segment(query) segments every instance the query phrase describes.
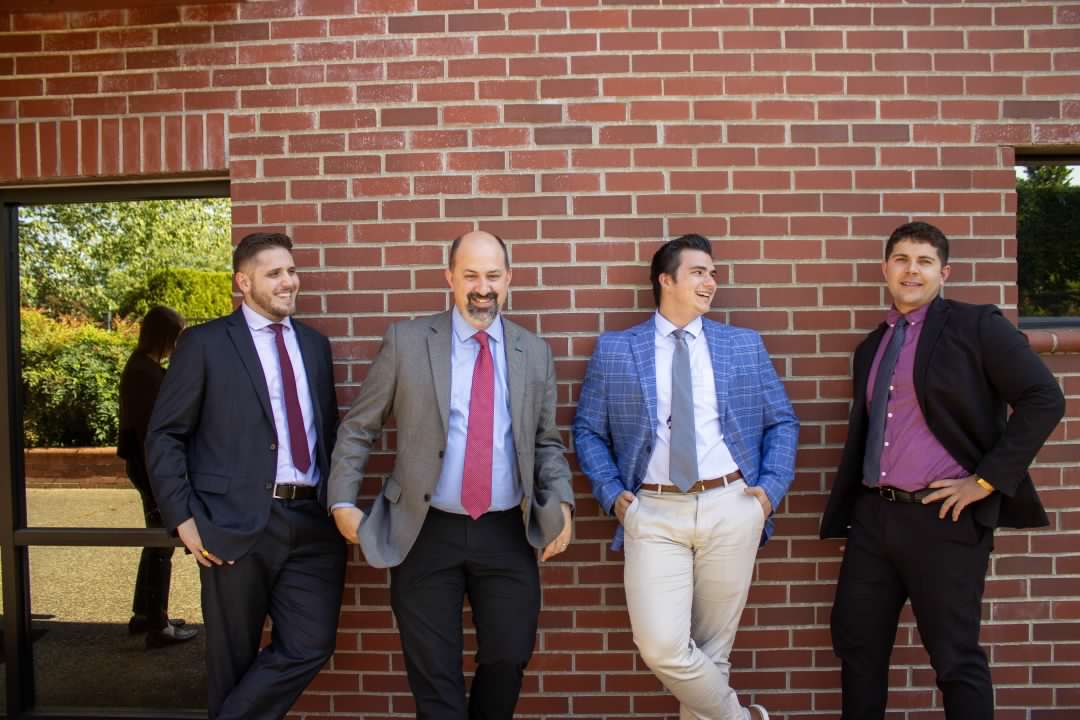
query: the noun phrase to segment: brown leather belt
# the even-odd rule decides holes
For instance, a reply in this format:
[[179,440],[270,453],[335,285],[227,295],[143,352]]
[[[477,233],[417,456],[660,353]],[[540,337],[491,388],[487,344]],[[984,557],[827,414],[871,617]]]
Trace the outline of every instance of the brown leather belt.
[[274,485],[272,496],[275,499],[284,499],[288,500],[299,499],[312,499],[317,497],[317,487],[292,484],[279,484]]
[[[720,487],[724,487],[744,478],[739,469],[724,476],[705,480],[700,480],[695,483],[687,490],[685,494],[694,494]],[[682,493],[677,486],[669,484],[653,484],[643,483],[639,489],[662,494],[665,493]]]

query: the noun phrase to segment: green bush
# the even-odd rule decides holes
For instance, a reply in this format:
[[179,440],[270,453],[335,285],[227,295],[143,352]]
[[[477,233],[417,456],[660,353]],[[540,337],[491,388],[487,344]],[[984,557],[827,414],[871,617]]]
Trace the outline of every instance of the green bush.
[[230,273],[179,268],[169,268],[151,275],[144,287],[138,288],[129,294],[120,310],[120,314],[132,321],[139,321],[152,306],[160,304],[173,308],[190,320],[206,320],[226,315],[232,311],[232,279]]
[[115,444],[117,434],[119,381],[125,363],[137,341],[137,325],[121,323],[113,333],[77,320],[53,320],[39,311],[23,308],[21,312],[21,353],[25,443],[27,447],[109,446]]

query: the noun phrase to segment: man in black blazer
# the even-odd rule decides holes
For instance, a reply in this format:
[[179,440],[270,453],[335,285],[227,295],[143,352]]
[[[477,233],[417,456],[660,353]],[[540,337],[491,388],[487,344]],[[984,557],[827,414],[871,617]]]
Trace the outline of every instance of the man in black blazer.
[[897,228],[886,244],[883,273],[894,304],[886,320],[855,349],[853,399],[846,445],[821,527],[821,538],[847,537],[832,615],[832,645],[842,664],[843,720],[871,720],[885,716],[889,663],[901,607],[910,598],[923,645],[928,651],[949,720],[991,720],[995,708],[987,656],[979,644],[981,604],[994,527],[1042,527],[1048,522],[1027,468],[1064,413],[1064,397],[1055,379],[1018,330],[993,305],[970,305],[938,297],[950,272],[947,237],[935,226],[915,221]]
[[[176,532],[201,565],[202,605],[207,640],[208,704],[210,720],[265,720],[282,718],[333,652],[344,578],[345,545],[324,509],[329,464],[338,418],[329,341],[315,330],[292,318],[299,283],[288,236],[259,232],[245,237],[233,252],[234,278],[243,296],[243,305],[230,315],[186,331],[176,349],[150,422],[146,447],[152,487],[167,528]],[[261,630],[268,614],[273,622],[271,642],[260,651]]]

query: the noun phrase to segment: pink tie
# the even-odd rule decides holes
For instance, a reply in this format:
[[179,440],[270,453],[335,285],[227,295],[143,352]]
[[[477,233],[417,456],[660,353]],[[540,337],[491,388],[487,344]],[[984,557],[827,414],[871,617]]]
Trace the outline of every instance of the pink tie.
[[274,331],[276,347],[279,359],[280,374],[285,397],[285,404],[293,465],[302,473],[306,473],[310,466],[310,457],[304,420],[301,411],[293,368],[283,337],[284,326],[279,323],[273,323],[268,326]]
[[488,343],[489,337],[482,330],[473,336],[480,346],[473,372],[469,408],[469,413],[461,495],[462,506],[474,520],[487,511],[491,504],[492,484],[492,453],[494,386],[493,362]]

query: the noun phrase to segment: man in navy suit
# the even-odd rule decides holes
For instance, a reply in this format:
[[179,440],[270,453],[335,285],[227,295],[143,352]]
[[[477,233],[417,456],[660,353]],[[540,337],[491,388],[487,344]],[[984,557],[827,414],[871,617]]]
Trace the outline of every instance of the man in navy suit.
[[729,682],[729,656],[752,577],[757,548],[771,533],[771,515],[792,483],[799,424],[760,337],[755,332],[706,320],[716,288],[710,242],[699,235],[686,235],[664,244],[653,257],[650,275],[658,310],[650,320],[628,330],[601,335],[590,362],[573,426],[577,457],[602,508],[619,519],[614,548],[625,544],[624,582],[634,639],[647,665],[680,702],[682,720],[768,720],[766,709],[757,703],[743,708]]
[[899,226],[886,242],[882,270],[893,303],[884,320],[855,350],[852,406],[847,441],[821,526],[821,538],[847,537],[831,621],[833,647],[842,664],[843,720],[873,720],[885,717],[889,666],[900,611],[909,597],[923,643],[929,654],[948,720],[993,720],[994,701],[989,664],[979,641],[983,591],[995,527],[1032,528],[1048,524],[1027,468],[1064,413],[1065,401],[1059,385],[1024,337],[994,305],[971,305],[939,297],[950,272],[948,239],[938,228],[920,221]]
[[[167,528],[175,532],[199,562],[207,646],[208,704],[210,720],[275,720],[282,718],[333,652],[344,578],[345,545],[325,511],[326,483],[338,417],[329,341],[315,330],[292,318],[299,282],[288,236],[261,232],[243,238],[233,253],[234,279],[243,296],[243,304],[231,315],[191,329],[182,336],[166,375],[149,425],[147,452],[152,488]],[[261,632],[267,615],[273,620],[271,644],[259,651]]]

